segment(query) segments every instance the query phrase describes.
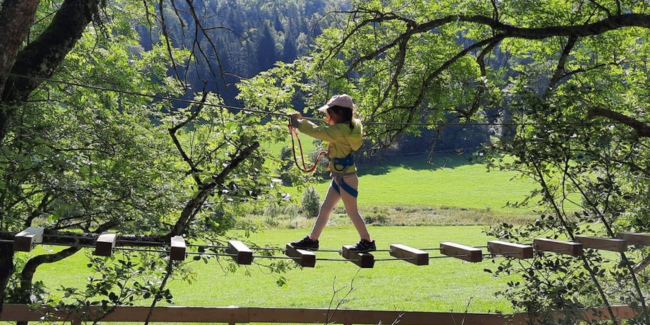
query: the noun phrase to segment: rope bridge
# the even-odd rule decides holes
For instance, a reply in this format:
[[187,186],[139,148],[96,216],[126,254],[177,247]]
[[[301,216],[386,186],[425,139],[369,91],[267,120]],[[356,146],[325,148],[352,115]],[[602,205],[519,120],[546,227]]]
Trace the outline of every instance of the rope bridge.
[[[277,259],[292,260],[303,267],[315,267],[317,261],[330,262],[350,262],[362,268],[373,268],[376,262],[403,261],[419,266],[429,265],[431,259],[454,258],[473,263],[482,262],[484,257],[491,258],[500,256],[518,259],[532,259],[535,252],[548,252],[579,257],[583,255],[584,248],[624,253],[629,245],[650,246],[650,234],[644,233],[620,232],[617,238],[606,238],[586,236],[576,236],[574,242],[542,238],[536,238],[530,245],[496,240],[488,241],[486,246],[469,246],[452,242],[441,242],[437,248],[415,248],[401,244],[391,244],[389,250],[377,250],[372,252],[359,252],[352,249],[353,245],[345,245],[339,250],[324,250],[312,251],[296,248],[288,244],[284,247],[250,247],[241,241],[229,240],[226,245],[206,245],[187,243],[182,236],[173,236],[169,242],[156,242],[120,239],[117,234],[106,232],[96,237],[49,234],[44,234],[44,227],[30,227],[14,235],[13,239],[2,239],[0,242],[13,243],[13,251],[29,252],[38,245],[50,245],[85,248],[94,248],[93,254],[97,256],[110,256],[117,250],[156,253],[168,255],[170,260],[181,261],[194,254],[196,260],[202,257],[220,256],[231,257],[238,265],[251,265],[255,259]],[[317,257],[316,253],[338,253],[343,258],[325,258]],[[391,258],[375,258],[374,252],[388,252]],[[74,240],[74,243],[60,243],[61,238]],[[438,251],[440,255],[430,256],[430,251]],[[95,244],[81,244],[82,241]],[[136,248],[139,246],[147,246],[147,248]],[[213,252],[206,252],[207,248]]]

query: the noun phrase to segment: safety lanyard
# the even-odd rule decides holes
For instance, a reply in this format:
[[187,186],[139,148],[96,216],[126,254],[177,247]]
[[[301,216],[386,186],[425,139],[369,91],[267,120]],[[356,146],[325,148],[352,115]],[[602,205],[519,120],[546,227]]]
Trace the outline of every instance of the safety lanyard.
[[[308,173],[314,172],[318,165],[320,158],[326,154],[326,151],[321,151],[314,162],[313,166],[308,168],[305,162],[305,158],[303,150],[297,129],[293,127],[290,119],[288,124],[289,132],[291,136],[293,157],[295,165],[299,170],[303,172]],[[300,165],[297,158],[296,154],[296,150],[294,136],[298,143],[301,158],[302,162],[302,168]]]

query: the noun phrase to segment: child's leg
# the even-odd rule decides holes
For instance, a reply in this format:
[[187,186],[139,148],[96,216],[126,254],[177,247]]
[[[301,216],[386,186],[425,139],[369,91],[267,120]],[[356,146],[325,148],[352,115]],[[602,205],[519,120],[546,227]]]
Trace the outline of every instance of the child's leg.
[[[371,239],[364,221],[359,212],[358,211],[357,202],[357,198],[353,196],[345,191],[340,186],[341,190],[341,196],[347,213],[358,232],[361,239],[364,239],[370,241]],[[351,187],[358,190],[358,178],[356,174],[351,174],[349,175],[343,176],[344,182]]]
[[330,185],[325,199],[321,205],[318,216],[311,233],[309,236],[312,240],[317,240],[320,236],[328,221],[330,215],[339,201],[341,197],[337,191]]

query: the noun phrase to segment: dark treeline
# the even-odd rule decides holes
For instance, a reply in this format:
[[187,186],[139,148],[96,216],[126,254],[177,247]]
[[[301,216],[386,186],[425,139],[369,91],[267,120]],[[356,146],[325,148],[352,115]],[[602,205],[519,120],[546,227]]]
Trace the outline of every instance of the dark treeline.
[[[197,40],[199,44],[194,44],[196,27],[192,16],[192,11],[185,2],[179,2],[177,7],[166,6],[163,10],[168,34],[177,48],[194,49],[196,60],[188,67],[178,66],[179,74],[185,78],[194,91],[200,91],[206,82],[208,90],[218,92],[227,104],[235,105],[237,92],[235,85],[241,78],[249,78],[272,67],[278,61],[291,62],[300,55],[307,54],[310,46],[328,22],[327,13],[346,5],[348,1],[304,0],[274,1],[259,0],[226,0],[222,1],[194,1],[194,12],[201,17]],[[143,36],[143,47],[150,48],[152,40],[158,41],[154,32],[153,37]],[[201,46],[202,51],[195,50],[197,45]],[[200,28],[205,29],[207,37]],[[142,30],[146,34],[150,31]]]
[[[349,4],[347,0],[328,1],[324,0],[300,0],[278,1],[256,0],[194,1],[194,12],[201,17],[202,24],[195,35],[196,27],[191,8],[181,1],[176,8],[169,6],[163,8],[166,28],[174,47],[192,50],[196,56],[194,62],[188,66],[178,65],[177,69],[180,76],[185,79],[190,87],[186,95],[189,99],[206,85],[208,90],[219,93],[227,105],[241,106],[236,99],[238,92],[235,84],[242,79],[251,77],[274,66],[277,61],[291,62],[299,56],[307,54],[313,41],[333,21],[333,16],[327,14],[334,10],[344,8]],[[388,152],[391,155],[425,153],[430,150],[452,153],[456,148],[472,153],[488,140],[490,134],[504,135],[503,130],[470,125],[466,126],[449,126],[439,130],[422,129],[421,134],[401,136]],[[158,35],[142,29],[142,40],[144,48],[151,48],[151,41],[158,41]],[[499,109],[493,109],[487,117],[493,122],[501,122],[508,113]],[[507,59],[497,50],[496,56],[487,62],[490,66],[507,64]],[[459,43],[471,41],[460,38]],[[207,38],[200,28],[206,29]],[[202,52],[195,49],[200,44]],[[194,45],[195,36],[199,44]],[[169,75],[176,74],[170,70]]]

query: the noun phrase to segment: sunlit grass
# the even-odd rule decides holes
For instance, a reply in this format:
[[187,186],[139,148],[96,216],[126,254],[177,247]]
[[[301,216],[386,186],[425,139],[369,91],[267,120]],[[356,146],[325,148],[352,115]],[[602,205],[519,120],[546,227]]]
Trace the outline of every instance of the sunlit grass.
[[[352,263],[319,261],[315,268],[294,269],[282,275],[289,281],[287,287],[278,287],[276,283],[279,274],[268,274],[265,269],[257,266],[247,267],[252,276],[245,275],[246,268],[242,267],[234,274],[225,274],[216,262],[189,262],[197,277],[196,282],[189,284],[176,279],[171,283],[175,304],[193,306],[238,306],[327,308],[333,292],[332,287],[349,286],[354,278],[353,291],[344,307],[349,308],[403,310],[462,311],[471,298],[470,311],[480,312],[497,310],[508,311],[510,307],[505,299],[494,297],[494,292],[504,288],[507,279],[493,277],[482,269],[492,267],[492,262],[470,263],[451,258],[432,260],[429,266],[417,266],[401,261],[377,262],[374,269],[360,269]],[[418,248],[437,247],[440,241],[453,241],[469,245],[485,245],[488,237],[481,233],[482,227],[370,227],[371,234],[378,243],[378,249],[388,249],[390,243],[400,243]],[[51,289],[62,286],[82,286],[89,275],[86,256],[80,253],[62,262],[45,265],[36,273],[36,279],[44,281]],[[321,249],[338,249],[341,245],[354,243],[359,239],[353,227],[327,227],[321,238]],[[301,238],[307,230],[273,230],[254,234],[248,239],[260,245],[283,246],[286,242]],[[319,257],[342,258],[335,253],[317,253]],[[376,258],[389,258],[388,252],[375,253]],[[431,256],[439,254],[432,250]]]

